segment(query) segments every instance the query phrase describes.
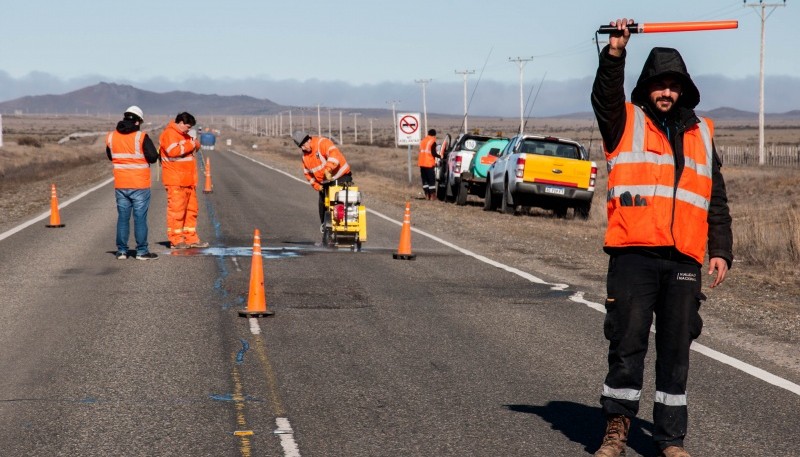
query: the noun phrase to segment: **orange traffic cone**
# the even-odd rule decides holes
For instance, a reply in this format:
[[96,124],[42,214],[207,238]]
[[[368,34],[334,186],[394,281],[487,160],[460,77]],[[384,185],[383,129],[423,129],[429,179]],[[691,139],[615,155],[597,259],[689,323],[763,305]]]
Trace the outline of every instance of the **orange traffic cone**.
[[410,215],[410,204],[408,201],[406,204],[399,243],[397,252],[393,254],[393,259],[413,260],[417,257],[411,253],[411,238]]
[[239,316],[244,317],[269,317],[275,313],[267,310],[266,300],[264,288],[264,280],[261,248],[260,231],[255,228],[254,237],[253,250],[248,302],[247,309],[238,312]]
[[212,188],[213,188],[212,184],[211,175],[210,162],[210,158],[206,158],[205,167],[205,184],[203,192],[206,194],[213,192]]
[[45,227],[52,228],[58,228],[66,226],[60,222],[60,218],[58,204],[57,194],[56,189],[56,185],[52,183],[51,188],[51,206],[50,223]]

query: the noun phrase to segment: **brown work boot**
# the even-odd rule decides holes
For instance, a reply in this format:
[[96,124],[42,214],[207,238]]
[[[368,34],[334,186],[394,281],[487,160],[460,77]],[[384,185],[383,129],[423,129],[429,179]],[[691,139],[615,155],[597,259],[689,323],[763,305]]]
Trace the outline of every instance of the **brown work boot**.
[[682,446],[670,446],[662,450],[662,457],[691,457]]
[[596,457],[617,457],[625,455],[627,438],[630,426],[630,418],[620,415],[616,415],[608,417],[605,435],[601,446],[594,455]]

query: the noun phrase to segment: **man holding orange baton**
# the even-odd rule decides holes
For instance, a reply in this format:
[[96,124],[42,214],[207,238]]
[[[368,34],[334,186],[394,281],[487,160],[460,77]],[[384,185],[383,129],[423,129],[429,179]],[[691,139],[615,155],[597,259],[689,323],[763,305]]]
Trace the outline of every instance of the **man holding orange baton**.
[[713,144],[714,125],[711,120],[698,117],[694,111],[701,98],[678,51],[670,48],[652,48],[628,103],[623,90],[626,50],[633,20],[619,19],[610,24],[609,44],[601,51],[591,99],[602,137],[609,172],[607,202],[608,223],[603,250],[610,255],[604,333],[609,342],[608,361],[609,369],[602,388],[601,403],[607,421],[605,437],[595,457],[614,457],[624,455],[631,419],[637,415],[643,382],[644,363],[653,316],[656,315],[656,389],[653,413],[653,438],[662,457],[690,457],[684,447],[688,419],[686,390],[691,342],[701,334],[702,322],[698,309],[705,297],[701,292],[702,265],[707,252],[709,259],[708,273],[717,275],[712,279],[712,288],[722,283],[733,261],[731,223],[721,165]]

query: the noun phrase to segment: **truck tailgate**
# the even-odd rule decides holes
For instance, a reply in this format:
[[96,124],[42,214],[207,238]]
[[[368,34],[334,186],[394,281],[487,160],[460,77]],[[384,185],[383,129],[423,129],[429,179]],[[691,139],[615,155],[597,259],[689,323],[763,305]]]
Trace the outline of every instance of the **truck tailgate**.
[[528,182],[548,184],[567,187],[575,187],[585,189],[589,187],[591,174],[592,162],[588,161],[533,154],[525,154],[525,165],[523,175],[523,181]]

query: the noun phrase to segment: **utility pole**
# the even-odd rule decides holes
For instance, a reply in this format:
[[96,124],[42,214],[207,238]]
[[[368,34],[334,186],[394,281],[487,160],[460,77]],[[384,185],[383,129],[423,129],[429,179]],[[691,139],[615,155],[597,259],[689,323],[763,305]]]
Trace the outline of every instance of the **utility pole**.
[[289,135],[293,135],[293,126],[292,115],[292,111],[290,110],[288,111],[289,117]]
[[318,130],[318,136],[322,136],[321,124],[320,105],[321,104],[317,104],[317,110]]
[[369,143],[372,144],[373,144],[373,118],[369,118],[369,127],[370,125],[369,132]]
[[523,101],[524,103],[523,90],[523,70],[526,63],[533,60],[533,57],[523,58],[518,57],[514,59],[509,58],[509,62],[515,62],[518,64],[519,68],[520,94],[520,126],[519,133],[522,134],[524,127],[524,108]]
[[332,136],[331,121],[331,111],[329,107],[328,110],[328,136],[330,137]]
[[463,91],[464,101],[464,118],[463,122],[464,128],[464,133],[468,132],[467,118],[468,114],[467,109],[467,78],[469,74],[474,74],[476,70],[466,70],[460,71],[456,70],[454,73],[463,75],[464,85]]
[[357,143],[357,138],[358,140],[357,133],[357,116],[361,115],[363,113],[350,113],[354,118],[354,144]]
[[[775,3],[769,4],[765,3],[761,0],[756,4],[749,4],[744,0],[744,5],[760,9],[761,28],[760,41],[760,58],[759,117],[759,165],[763,165],[766,163],[764,145],[764,72],[765,50],[765,26],[766,20],[774,11],[778,7],[785,6],[785,0],[781,3]],[[767,6],[772,8],[768,15],[766,11]]]
[[385,102],[392,105],[392,123],[394,135],[395,145],[396,149],[398,147],[397,128],[396,123],[397,125],[396,110],[396,105],[401,102],[398,100],[393,100]]
[[339,140],[340,144],[344,144],[343,141],[342,115],[342,111],[339,111]]
[[432,81],[431,79],[419,79],[414,82],[422,85],[422,91],[423,111],[424,127],[424,131],[427,132],[428,128],[427,120],[426,97],[426,87],[428,83]]

